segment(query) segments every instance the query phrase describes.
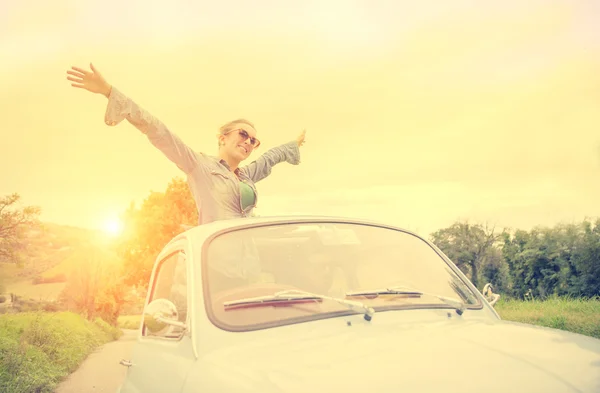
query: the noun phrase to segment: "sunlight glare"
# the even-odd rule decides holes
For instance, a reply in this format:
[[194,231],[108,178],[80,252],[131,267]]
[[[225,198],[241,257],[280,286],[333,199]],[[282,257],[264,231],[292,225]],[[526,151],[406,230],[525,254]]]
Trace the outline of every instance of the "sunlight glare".
[[120,219],[118,218],[109,218],[105,223],[104,227],[104,231],[108,234],[112,236],[117,236],[121,234],[123,229],[123,225]]

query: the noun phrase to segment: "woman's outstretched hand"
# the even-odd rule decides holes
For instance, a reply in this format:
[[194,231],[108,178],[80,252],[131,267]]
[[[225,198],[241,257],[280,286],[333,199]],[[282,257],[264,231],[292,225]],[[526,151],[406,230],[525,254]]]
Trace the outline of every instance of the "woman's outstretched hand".
[[94,93],[101,94],[107,97],[109,96],[112,88],[106,81],[97,69],[90,63],[91,72],[77,67],[72,67],[72,70],[67,71],[68,76],[67,79],[73,82],[71,85],[77,88],[82,88]]
[[304,129],[301,134],[300,134],[296,140],[297,143],[299,147],[303,145],[305,142],[305,138],[306,130]]

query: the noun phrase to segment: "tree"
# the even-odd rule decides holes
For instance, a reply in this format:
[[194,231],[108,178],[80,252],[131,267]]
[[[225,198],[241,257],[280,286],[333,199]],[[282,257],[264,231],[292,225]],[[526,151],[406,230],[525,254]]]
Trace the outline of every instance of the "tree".
[[14,193],[0,199],[0,261],[6,262],[19,263],[19,254],[26,248],[25,239],[27,230],[39,225],[38,217],[41,211],[39,207],[31,206],[20,207],[18,203],[21,198],[19,194]]
[[156,256],[173,237],[185,230],[185,226],[195,226],[198,220],[196,206],[187,183],[182,178],[176,177],[169,183],[165,192],[151,192],[138,209],[132,204],[123,214],[123,220],[125,228],[123,239],[117,247],[119,255],[123,259],[125,283],[129,285],[147,287]]
[[479,288],[480,270],[487,261],[495,258],[494,248],[499,239],[503,236],[504,230],[500,233],[495,232],[495,227],[490,228],[487,224],[483,225],[480,224],[472,225],[467,222],[457,222],[451,226],[437,231],[430,235],[431,241],[447,255],[457,266],[462,271],[467,274],[474,285]]
[[520,297],[524,296],[528,292],[529,288],[525,278],[528,267],[527,266],[524,253],[529,243],[531,236],[531,234],[523,230],[518,230],[512,235],[506,232],[503,236],[504,244],[502,248],[502,254],[508,266],[512,282],[513,294]]
[[517,230],[513,236],[506,235],[504,240],[503,253],[513,280],[513,295],[522,298],[530,291],[533,296],[544,298],[551,295],[596,296],[600,294],[600,219],[594,224],[587,220],[578,224],[562,224],[549,228],[536,227],[529,232]]
[[481,269],[481,279],[485,282],[493,283],[494,292],[510,293],[512,289],[512,282],[508,266],[503,256],[501,248],[496,247],[492,247],[487,257],[482,264]]
[[573,247],[570,260],[568,281],[569,289],[569,294],[577,296],[593,297],[600,296],[600,219],[596,219],[595,223],[586,220],[578,226],[579,232]]
[[122,284],[122,278],[119,272],[120,266],[118,257],[107,249],[89,246],[80,249],[76,255],[78,263],[69,276],[66,284],[59,298],[70,310],[74,310],[90,320],[99,317],[109,323],[116,325],[117,319],[126,300],[125,288]]

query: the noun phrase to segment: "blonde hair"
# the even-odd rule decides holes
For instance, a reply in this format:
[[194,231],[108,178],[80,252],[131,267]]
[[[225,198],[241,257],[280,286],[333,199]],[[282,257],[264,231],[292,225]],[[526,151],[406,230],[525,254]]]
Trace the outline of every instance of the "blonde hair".
[[[250,121],[246,119],[241,118],[229,122],[219,128],[219,132],[218,136],[223,135],[233,130],[236,125],[241,124],[245,124],[250,126],[253,128],[255,128],[254,124],[250,122]],[[218,143],[219,148],[221,146],[219,142]]]
[[254,124],[249,121],[245,119],[238,119],[229,122],[222,126],[219,130],[221,134],[224,134],[233,129],[235,125],[240,124],[245,124],[250,126],[253,128],[255,128]]

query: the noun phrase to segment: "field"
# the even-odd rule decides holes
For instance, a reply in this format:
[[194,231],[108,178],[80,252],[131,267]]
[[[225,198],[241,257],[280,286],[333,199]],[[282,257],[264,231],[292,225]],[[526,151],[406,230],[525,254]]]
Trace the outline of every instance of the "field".
[[577,333],[593,337],[600,339],[600,299],[577,299],[553,297],[543,301],[531,300],[532,301],[509,300],[499,300],[495,307],[502,319],[524,323],[543,326]]
[[53,283],[33,285],[30,280],[26,281],[21,281],[12,283],[7,286],[7,293],[14,293],[24,298],[37,300],[52,301],[56,300],[66,283]]
[[40,229],[30,231],[27,235],[27,249],[26,254],[22,256],[22,264],[18,265],[10,262],[0,262],[0,294],[6,294],[13,293],[21,297],[29,299],[51,301],[56,300],[62,290],[69,275],[81,262],[87,258],[91,250],[104,247],[108,239],[99,232],[85,229],[49,223],[44,223]]

